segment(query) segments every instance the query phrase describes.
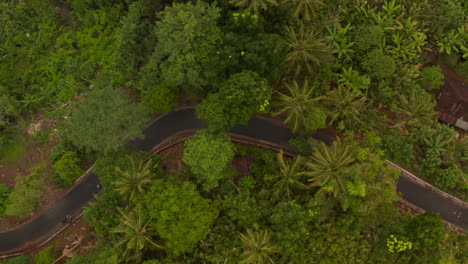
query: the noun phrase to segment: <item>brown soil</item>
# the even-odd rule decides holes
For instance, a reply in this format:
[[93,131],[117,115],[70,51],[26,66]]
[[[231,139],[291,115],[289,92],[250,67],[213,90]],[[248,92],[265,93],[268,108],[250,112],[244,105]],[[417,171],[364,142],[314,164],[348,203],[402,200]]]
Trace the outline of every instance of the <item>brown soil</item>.
[[[41,247],[27,253],[27,255],[31,257],[31,259],[42,250],[52,245],[58,259],[62,254],[66,254],[68,250],[64,250],[65,248],[70,249],[69,255],[73,254],[77,254],[84,255],[88,253],[89,249],[96,245],[96,238],[92,234],[92,228],[82,217],[79,220],[68,227],[62,232],[53,239]],[[60,260],[56,263],[65,263],[69,258],[65,256]]]
[[183,154],[183,150],[185,147],[184,142],[182,142],[170,147],[159,153],[163,158],[162,164],[162,168],[169,174],[173,175],[177,175],[183,170],[184,166],[185,166],[183,160],[182,162]]
[[437,50],[433,49],[432,53],[427,54],[432,63],[440,66],[444,75],[444,83],[438,96],[439,101],[437,107],[437,111],[449,114],[457,118],[462,118],[463,120],[468,121],[468,79],[458,74],[443,61],[443,57],[439,54]]
[[[56,120],[46,119],[44,113],[41,109],[35,117],[31,117],[37,123],[32,123],[26,128],[17,127],[16,129],[21,131],[25,140],[25,147],[24,151],[18,159],[14,161],[5,161],[0,164],[0,183],[7,184],[11,189],[15,186],[17,176],[27,176],[35,165],[45,164],[46,171],[45,174],[44,193],[38,200],[36,210],[30,213],[30,215],[23,219],[16,217],[0,217],[0,232],[8,230],[30,221],[38,215],[54,205],[68,192],[71,187],[67,188],[62,188],[57,185],[53,178],[53,168],[49,159],[53,147],[57,145],[57,139],[53,130],[57,124]],[[37,139],[32,134],[38,131],[50,131],[49,140],[45,143],[38,143]]]

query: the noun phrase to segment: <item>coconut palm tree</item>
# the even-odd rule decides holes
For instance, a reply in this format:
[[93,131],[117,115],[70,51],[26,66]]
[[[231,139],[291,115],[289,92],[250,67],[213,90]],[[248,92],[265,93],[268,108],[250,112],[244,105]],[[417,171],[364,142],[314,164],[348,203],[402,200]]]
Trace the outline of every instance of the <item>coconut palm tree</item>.
[[149,186],[153,181],[156,175],[151,171],[154,167],[153,162],[150,160],[146,162],[142,160],[136,167],[133,159],[131,157],[131,169],[127,171],[124,171],[119,168],[116,168],[117,172],[119,172],[119,176],[113,184],[116,192],[120,194],[122,197],[128,201],[135,201],[135,197],[136,197],[144,193],[144,192]]
[[292,49],[286,57],[284,63],[289,66],[289,72],[294,73],[296,76],[302,74],[300,73],[312,74],[315,70],[322,62],[330,57],[330,52],[327,45],[324,40],[320,38],[316,32],[310,30],[306,30],[302,24],[297,30],[291,27],[287,27],[287,45]]
[[241,238],[243,251],[241,254],[241,259],[240,264],[258,264],[275,263],[271,256],[279,252],[278,247],[271,242],[271,233],[267,230],[259,230],[247,229],[246,234],[241,234]]
[[423,91],[413,91],[409,97],[402,95],[400,97],[400,103],[396,112],[404,115],[402,122],[401,122],[393,127],[398,127],[406,125],[411,126],[430,126],[436,122],[436,115],[437,113],[435,109],[436,103],[430,95]]
[[152,229],[148,226],[151,220],[144,217],[140,207],[138,207],[128,214],[119,208],[122,218],[121,223],[110,231],[113,233],[121,235],[117,242],[116,247],[121,249],[122,254],[121,259],[127,261],[132,260],[136,261],[140,259],[144,249],[163,249],[164,247],[154,242],[152,238],[155,234]]
[[230,0],[230,3],[237,7],[245,8],[248,11],[252,11],[256,13],[257,13],[261,10],[259,9],[266,10],[268,7],[273,6],[277,6],[278,4],[277,0]]
[[286,193],[288,200],[291,200],[292,194],[292,188],[296,187],[304,189],[308,189],[308,186],[300,181],[300,177],[304,176],[304,172],[299,171],[299,167],[302,161],[302,157],[298,156],[291,162],[287,161],[284,157],[284,155],[282,148],[277,155],[277,160],[279,167],[278,173],[271,175],[266,176],[266,179],[274,183],[273,187],[275,190],[275,194],[282,194]]
[[351,166],[355,161],[347,145],[344,144],[337,140],[331,146],[327,146],[322,141],[309,160],[305,164],[307,171],[304,173],[309,177],[310,187],[325,187],[331,190],[335,198],[346,193],[346,182],[347,174],[350,172]]
[[288,95],[278,92],[279,96],[279,101],[277,105],[280,108],[276,115],[279,115],[287,111],[287,116],[283,123],[289,125],[294,133],[298,132],[300,130],[305,128],[306,121],[305,119],[306,113],[309,113],[315,110],[317,106],[316,102],[323,97],[313,97],[315,86],[310,86],[306,80],[300,88],[295,80],[291,83],[286,85],[290,94]]
[[343,85],[339,85],[337,88],[331,91],[325,102],[329,109],[329,122],[332,124],[336,124],[337,129],[344,130],[346,127],[358,125],[361,123],[360,114],[362,108],[365,104],[365,97],[358,91],[349,89],[349,88]]
[[293,17],[298,20],[301,19],[307,20],[311,20],[316,14],[316,10],[317,10],[321,7],[325,6],[325,5],[322,1],[318,0],[284,0],[283,3],[285,4],[294,6],[294,10]]

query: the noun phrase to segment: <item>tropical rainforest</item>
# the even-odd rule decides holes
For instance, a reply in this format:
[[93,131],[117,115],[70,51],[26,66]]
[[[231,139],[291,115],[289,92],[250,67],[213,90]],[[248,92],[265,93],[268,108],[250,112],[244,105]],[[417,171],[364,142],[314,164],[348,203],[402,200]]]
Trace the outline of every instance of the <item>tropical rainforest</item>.
[[[89,167],[99,177],[102,189],[93,201],[85,206],[82,221],[91,228],[84,238],[92,246],[80,247],[60,263],[75,264],[142,263],[146,264],[233,263],[255,264],[278,263],[303,264],[379,263],[438,264],[467,263],[467,236],[446,225],[436,212],[415,214],[402,207],[396,185],[401,173],[385,161],[390,160],[443,191],[464,200],[468,192],[468,139],[465,132],[437,120],[438,97],[448,73],[468,79],[468,1],[459,0],[258,0],[0,0],[0,168],[15,167],[0,178],[0,222],[13,224],[31,216],[45,201],[50,189],[67,190]],[[207,128],[197,132],[183,143],[168,149],[165,153],[132,152],[125,142],[142,137],[142,130],[155,117],[182,107],[194,107],[197,117],[207,123]],[[296,136],[289,143],[295,147],[296,155],[231,141],[229,130],[237,125],[245,125],[255,115],[285,123]],[[47,246],[38,252],[3,260],[6,264],[51,263],[60,256],[61,247]],[[330,145],[311,136],[318,130],[333,134],[337,139]],[[27,160],[31,149],[44,149],[36,160]],[[239,163],[248,168],[240,173]]]

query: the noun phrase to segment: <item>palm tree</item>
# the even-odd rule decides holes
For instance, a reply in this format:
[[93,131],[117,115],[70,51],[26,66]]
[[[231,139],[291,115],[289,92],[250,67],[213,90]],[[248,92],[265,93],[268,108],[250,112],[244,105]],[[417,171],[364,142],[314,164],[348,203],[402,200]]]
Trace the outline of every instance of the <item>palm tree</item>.
[[131,170],[127,171],[124,171],[119,168],[116,168],[120,175],[113,184],[117,193],[118,193],[128,201],[135,201],[134,199],[139,195],[144,193],[148,186],[154,181],[155,175],[152,171],[154,166],[152,161],[144,162],[143,160],[139,162],[138,166],[134,166],[136,165],[132,157],[131,160]]
[[241,255],[241,259],[240,264],[254,264],[275,263],[271,256],[279,252],[277,246],[271,242],[271,233],[267,230],[258,230],[247,229],[246,234],[241,234],[241,239],[242,243],[243,251]]
[[279,172],[273,175],[269,175],[265,178],[268,180],[274,182],[273,187],[276,191],[276,194],[286,193],[288,199],[291,200],[292,192],[291,187],[298,187],[304,189],[308,189],[308,186],[300,181],[300,177],[304,176],[304,172],[301,172],[298,170],[302,160],[302,156],[297,156],[291,163],[285,160],[282,148],[277,155],[277,160],[279,167]]
[[279,115],[284,112],[287,112],[287,116],[284,123],[289,125],[294,133],[295,133],[304,128],[306,123],[305,119],[306,113],[312,112],[316,107],[316,102],[322,98],[320,97],[313,98],[314,90],[315,86],[310,87],[306,79],[303,84],[300,88],[295,80],[290,84],[286,84],[290,95],[288,95],[278,92],[279,96],[279,103],[276,105],[280,107],[280,111],[275,114]]
[[289,65],[289,72],[293,73],[297,76],[304,72],[310,74],[314,72],[314,68],[320,66],[321,62],[327,59],[330,55],[329,50],[324,40],[318,37],[318,34],[313,31],[305,30],[302,23],[298,31],[289,26],[287,29],[287,44],[292,50],[287,56],[284,62],[285,64]]
[[284,0],[284,2],[283,3],[295,6],[295,11],[294,9],[293,17],[298,20],[301,19],[307,20],[311,20],[316,14],[316,10],[320,7],[326,6],[325,5],[322,1],[318,0]]
[[265,10],[269,7],[272,6],[276,6],[278,5],[277,0],[230,0],[230,3],[237,7],[245,8],[248,12],[249,11],[253,10],[254,13],[259,13],[260,9]]
[[337,88],[330,92],[329,96],[326,99],[326,104],[329,108],[329,114],[330,120],[328,121],[332,124],[338,121],[337,128],[343,131],[347,126],[359,125],[361,121],[360,117],[361,108],[364,106],[366,98],[358,91],[349,89],[349,88],[343,85],[339,85]]
[[120,238],[117,242],[116,247],[122,249],[122,259],[127,260],[138,260],[142,255],[142,251],[145,249],[163,249],[164,247],[154,242],[152,238],[155,234],[152,229],[148,226],[151,220],[152,219],[145,219],[140,207],[138,207],[128,214],[126,214],[119,208],[122,218],[121,223],[116,227],[111,230],[112,233],[121,234]]
[[350,171],[351,166],[355,160],[349,150],[349,147],[339,141],[334,141],[332,145],[328,146],[321,142],[319,146],[313,154],[308,162],[304,163],[308,170],[304,173],[311,178],[308,179],[312,188],[316,186],[330,188],[335,198],[346,193],[346,188],[345,183],[347,175]]
[[413,126],[430,126],[436,122],[436,112],[435,108],[436,104],[435,100],[432,99],[430,94],[428,94],[423,91],[413,91],[409,97],[402,95],[400,97],[400,103],[396,112],[400,113],[404,115],[403,121],[393,127],[399,127],[404,125]]

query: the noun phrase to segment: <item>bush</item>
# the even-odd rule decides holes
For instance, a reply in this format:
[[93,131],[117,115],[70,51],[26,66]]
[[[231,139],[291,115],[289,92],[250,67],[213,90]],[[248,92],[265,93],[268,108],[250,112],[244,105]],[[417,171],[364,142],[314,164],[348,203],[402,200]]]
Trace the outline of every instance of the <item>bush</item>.
[[166,112],[170,110],[176,103],[178,92],[178,90],[161,83],[161,84],[150,85],[144,84],[139,88],[142,90],[141,97],[142,102],[154,113],[162,112]]
[[53,167],[65,186],[68,186],[73,184],[77,178],[83,174],[84,170],[80,167],[81,161],[76,152],[69,151],[62,155],[60,159],[53,164]]
[[7,200],[10,193],[10,191],[7,185],[5,184],[0,184],[0,216],[3,216],[5,212],[7,205]]
[[455,167],[450,167],[444,169],[440,168],[435,171],[435,180],[436,186],[440,187],[443,190],[447,191],[451,189],[452,188],[456,187],[459,182],[460,177],[460,173],[461,173],[459,169]]
[[205,131],[204,130],[185,142],[185,146],[183,159],[186,164],[190,166],[191,170],[198,178],[198,179],[207,191],[218,186],[218,181],[227,176],[225,171],[232,166],[230,166],[232,160],[235,154],[233,145],[228,135],[226,134],[221,134],[215,135]]
[[51,264],[55,259],[53,250],[53,246],[49,246],[39,252],[34,258],[34,263],[37,264]]
[[468,78],[468,60],[465,61],[460,63],[456,66],[456,69],[455,69],[458,74],[466,78]]
[[354,47],[360,52],[365,52],[373,49],[377,49],[381,48],[384,43],[384,32],[381,26],[361,26],[356,32],[354,39],[354,43],[355,43]]
[[5,215],[10,216],[18,216],[23,218],[27,216],[28,213],[34,211],[37,203],[37,199],[42,195],[44,186],[44,178],[45,168],[42,166],[35,166],[32,171],[29,175],[17,178],[17,184],[13,190],[8,197],[9,203],[5,211]]
[[425,67],[422,69],[421,76],[422,77],[420,81],[421,85],[428,90],[439,90],[443,83],[444,76],[441,72],[440,66],[434,66],[432,67]]
[[396,67],[395,62],[392,58],[384,54],[382,50],[376,49],[368,53],[364,58],[361,63],[364,69],[372,78],[379,79],[383,79],[391,77],[395,71]]

